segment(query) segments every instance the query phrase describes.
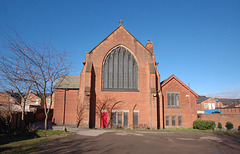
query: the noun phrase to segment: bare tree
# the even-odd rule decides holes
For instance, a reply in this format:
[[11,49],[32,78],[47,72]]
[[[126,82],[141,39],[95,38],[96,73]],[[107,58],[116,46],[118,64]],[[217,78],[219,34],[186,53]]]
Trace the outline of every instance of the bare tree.
[[5,83],[5,89],[14,89],[19,95],[21,97],[20,104],[19,104],[22,108],[22,116],[21,118],[24,122],[25,118],[25,103],[28,95],[32,87],[32,83],[28,77],[25,73],[24,67],[22,67],[22,64],[27,62],[23,59],[23,60],[17,55],[8,56],[1,54],[0,57],[0,66],[1,64],[0,71],[2,79]]
[[[30,44],[26,42],[15,32],[13,37],[5,33],[4,34],[4,39],[6,43],[6,48],[11,55],[15,55],[12,57],[19,57],[18,61],[21,69],[21,73],[18,73],[16,79],[18,81],[22,81],[26,83],[30,83],[32,89],[36,90],[43,100],[45,117],[45,129],[48,129],[48,116],[51,108],[52,102],[52,96],[54,92],[54,85],[56,81],[61,77],[59,76],[66,74],[69,66],[66,62],[66,57],[68,53],[64,51],[59,51],[54,47],[52,42],[46,43],[45,44],[45,40],[42,45],[36,43]],[[48,109],[47,107],[47,99],[50,94],[50,104]],[[15,66],[15,68],[19,67],[19,66]],[[2,55],[5,56],[7,55]]]
[[84,118],[84,112],[86,108],[84,104],[79,102],[78,101],[77,110],[77,120],[76,124],[77,122],[77,127],[79,127],[81,123]]
[[10,129],[12,120],[12,104],[8,96],[3,94],[0,97],[0,102],[1,100],[0,105],[1,103],[0,110],[0,119],[1,127],[1,131],[5,131],[3,132],[8,134],[10,133]]

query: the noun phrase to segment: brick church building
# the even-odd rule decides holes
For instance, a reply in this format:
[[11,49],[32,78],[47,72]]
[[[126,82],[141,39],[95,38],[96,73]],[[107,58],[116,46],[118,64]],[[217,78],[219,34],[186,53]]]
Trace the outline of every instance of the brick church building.
[[160,83],[160,75],[157,69],[157,65],[153,51],[153,43],[148,41],[145,47],[125,28],[120,24],[116,29],[101,42],[89,52],[86,53],[86,60],[83,62],[84,66],[80,76],[62,76],[55,86],[55,98],[54,115],[55,123],[64,124],[76,124],[81,127],[94,128],[118,127],[129,128],[145,128],[158,129],[175,127],[184,128],[191,128],[194,120],[197,120],[197,115],[196,100],[198,95],[174,75],[165,80]]

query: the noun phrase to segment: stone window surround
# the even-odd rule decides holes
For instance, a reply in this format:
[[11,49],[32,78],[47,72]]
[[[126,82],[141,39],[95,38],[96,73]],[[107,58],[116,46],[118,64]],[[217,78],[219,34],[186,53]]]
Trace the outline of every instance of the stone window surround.
[[[179,98],[180,94],[180,92],[179,91],[170,91],[166,92],[167,94],[167,108],[180,109],[181,109],[180,104]],[[169,99],[168,101],[168,94],[178,94],[178,106],[174,105],[169,106],[168,103]]]
[[[118,120],[119,116],[118,113],[121,113],[121,126],[126,126],[123,124],[126,124],[124,120],[125,120],[124,117],[124,113],[129,113],[129,110],[112,110],[112,113],[116,113],[115,116],[115,122],[116,122],[115,126],[119,126],[118,125],[119,120],[118,122],[119,118]],[[107,110],[102,110],[102,112],[107,112]],[[128,125],[128,121],[127,119],[127,123]]]
[[[165,127],[182,127],[183,121],[182,123],[183,119],[183,115],[181,114],[167,114],[164,116],[166,120],[167,115],[169,117],[168,121],[169,119],[169,125]],[[175,126],[172,126],[172,119],[173,115],[175,118]],[[181,126],[179,126],[179,117],[181,117]],[[166,121],[165,119],[165,123],[166,125]],[[171,116],[171,119],[170,118]],[[171,121],[171,124],[170,122]]]

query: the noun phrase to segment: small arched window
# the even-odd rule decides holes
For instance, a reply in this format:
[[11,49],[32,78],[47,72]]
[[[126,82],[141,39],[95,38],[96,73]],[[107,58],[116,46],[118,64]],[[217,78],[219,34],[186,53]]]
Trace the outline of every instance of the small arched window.
[[118,90],[116,89],[123,90],[137,90],[138,88],[138,67],[137,62],[133,54],[127,49],[122,46],[118,46],[110,51],[106,57],[103,63],[103,79],[103,89],[106,90]]

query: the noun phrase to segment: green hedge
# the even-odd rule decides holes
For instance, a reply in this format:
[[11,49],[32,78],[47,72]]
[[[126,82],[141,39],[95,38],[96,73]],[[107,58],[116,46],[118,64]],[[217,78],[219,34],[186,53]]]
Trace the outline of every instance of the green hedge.
[[227,129],[227,130],[231,130],[233,128],[233,124],[231,122],[227,122],[225,126]]
[[222,129],[222,125],[219,121],[218,124],[217,128]]
[[196,129],[204,130],[211,129],[213,130],[216,125],[215,126],[215,121],[207,120],[197,120],[193,122],[193,128]]

